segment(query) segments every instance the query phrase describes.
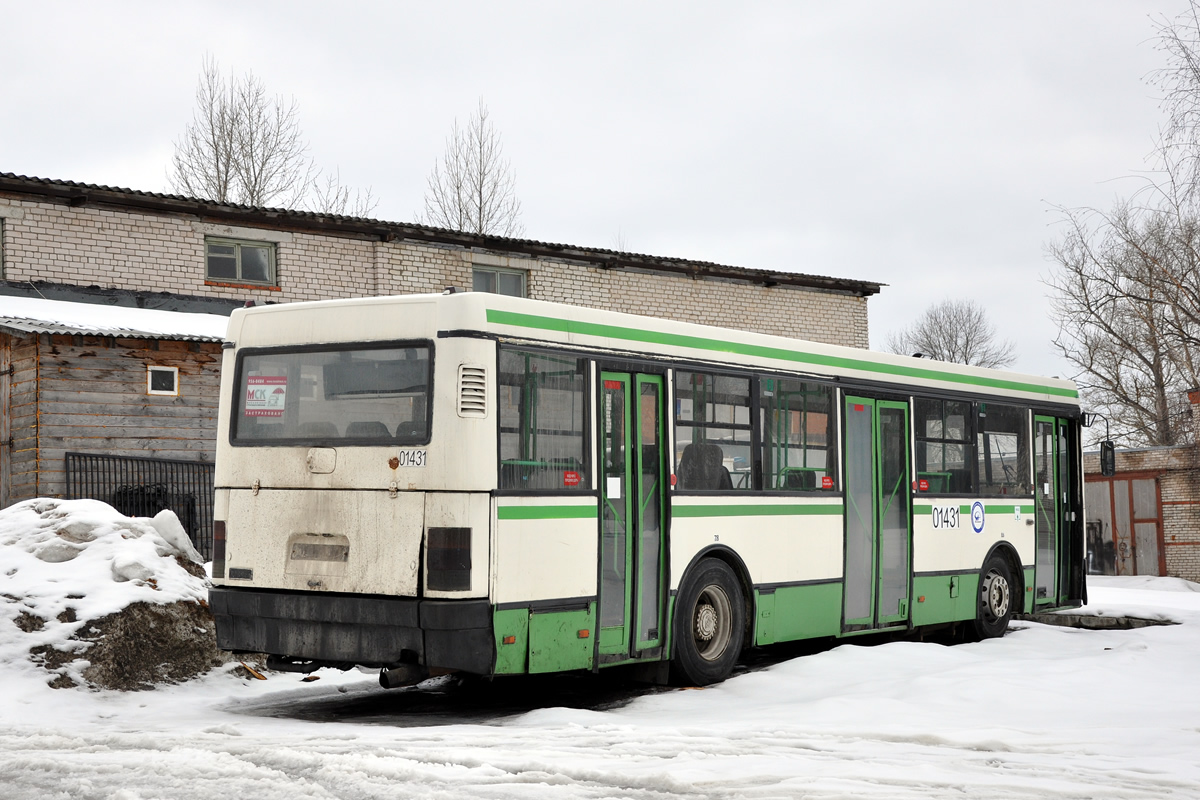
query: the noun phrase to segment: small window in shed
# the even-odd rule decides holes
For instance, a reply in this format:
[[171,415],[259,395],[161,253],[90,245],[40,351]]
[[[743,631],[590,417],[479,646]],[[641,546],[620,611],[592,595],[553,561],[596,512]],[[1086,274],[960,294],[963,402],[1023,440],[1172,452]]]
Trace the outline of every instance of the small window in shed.
[[147,381],[147,394],[154,395],[166,395],[175,396],[179,395],[178,378],[178,367],[148,366]]

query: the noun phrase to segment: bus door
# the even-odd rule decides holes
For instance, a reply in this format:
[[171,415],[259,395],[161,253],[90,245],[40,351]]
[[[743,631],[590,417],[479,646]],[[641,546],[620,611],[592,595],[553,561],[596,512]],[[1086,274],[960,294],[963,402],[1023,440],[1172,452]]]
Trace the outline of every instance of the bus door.
[[602,661],[612,662],[661,654],[664,637],[664,576],[666,465],[666,438],[664,384],[663,376],[632,373],[603,372],[600,411],[601,494],[602,516],[599,575],[600,617],[598,650]]
[[1034,605],[1056,605],[1084,600],[1082,569],[1083,551],[1081,514],[1075,512],[1078,505],[1073,476],[1078,473],[1078,458],[1072,445],[1071,422],[1062,418],[1034,415],[1036,553]]
[[909,617],[910,601],[911,505],[908,404],[901,402],[846,396],[845,401],[845,442],[844,455],[845,507],[843,610],[843,630],[862,630],[903,624]]

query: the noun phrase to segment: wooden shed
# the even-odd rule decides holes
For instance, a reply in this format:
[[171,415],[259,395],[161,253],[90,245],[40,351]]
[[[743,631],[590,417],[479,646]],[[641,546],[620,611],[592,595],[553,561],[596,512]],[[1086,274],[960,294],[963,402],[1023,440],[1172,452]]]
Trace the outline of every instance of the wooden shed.
[[126,514],[147,515],[172,507],[197,543],[206,546],[211,527],[212,477],[220,372],[220,350],[228,318],[217,315],[140,309],[17,297],[0,297],[0,507],[32,497],[94,498],[108,502]]

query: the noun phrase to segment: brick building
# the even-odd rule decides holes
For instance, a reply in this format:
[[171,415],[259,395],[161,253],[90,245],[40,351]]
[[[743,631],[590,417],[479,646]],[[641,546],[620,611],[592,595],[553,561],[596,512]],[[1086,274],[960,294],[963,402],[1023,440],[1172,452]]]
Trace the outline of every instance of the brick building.
[[0,293],[25,292],[29,282],[166,293],[201,298],[281,302],[437,291],[446,287],[481,288],[532,297],[864,348],[868,347],[867,298],[878,292],[881,284],[789,272],[746,269],[703,262],[454,232],[417,225],[239,206],[166,195],[0,173]]
[[1137,575],[1168,575],[1200,582],[1200,448],[1194,445],[1116,451],[1116,475],[1107,477],[1100,475],[1099,453],[1085,453],[1085,529],[1088,542],[1088,569],[1094,574]]

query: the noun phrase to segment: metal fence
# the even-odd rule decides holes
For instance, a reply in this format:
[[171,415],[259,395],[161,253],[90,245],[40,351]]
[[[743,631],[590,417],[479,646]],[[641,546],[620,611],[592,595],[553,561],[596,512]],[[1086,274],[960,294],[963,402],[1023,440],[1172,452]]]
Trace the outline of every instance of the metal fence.
[[214,484],[214,466],[210,463],[175,460],[76,453],[66,454],[66,498],[71,499],[95,499],[108,503],[121,513],[130,516],[153,516],[163,509],[170,509],[176,514],[195,547],[207,561],[212,557]]

